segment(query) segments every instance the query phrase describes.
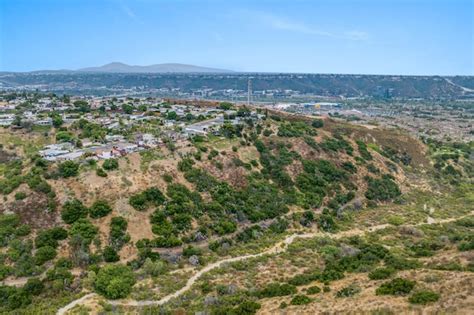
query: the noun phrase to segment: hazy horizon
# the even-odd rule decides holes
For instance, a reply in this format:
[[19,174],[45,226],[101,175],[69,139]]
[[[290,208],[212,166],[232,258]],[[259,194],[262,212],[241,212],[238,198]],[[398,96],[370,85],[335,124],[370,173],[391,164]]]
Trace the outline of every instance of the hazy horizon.
[[377,1],[371,0],[345,1],[290,1],[285,0],[243,1],[159,1],[147,0],[59,1],[3,0],[0,4],[0,71],[24,72],[46,70],[75,70],[88,67],[96,67],[113,62],[120,62],[130,65],[145,65],[175,63],[230,70],[238,72],[409,75],[474,75],[473,2],[468,0],[442,1],[415,0],[411,1]]

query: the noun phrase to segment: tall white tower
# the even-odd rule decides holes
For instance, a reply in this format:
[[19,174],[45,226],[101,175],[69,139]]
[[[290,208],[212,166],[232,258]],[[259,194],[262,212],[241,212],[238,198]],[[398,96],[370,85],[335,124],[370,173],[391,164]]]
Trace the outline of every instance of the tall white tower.
[[247,103],[248,107],[250,105],[252,96],[252,86],[251,77],[249,77],[248,80],[248,88]]

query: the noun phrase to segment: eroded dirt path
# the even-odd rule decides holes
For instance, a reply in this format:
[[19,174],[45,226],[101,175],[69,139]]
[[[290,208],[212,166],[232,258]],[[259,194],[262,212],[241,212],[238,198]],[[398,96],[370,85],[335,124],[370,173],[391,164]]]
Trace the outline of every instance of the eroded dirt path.
[[[198,271],[188,279],[185,285],[180,289],[158,300],[144,300],[140,301],[134,300],[109,300],[108,303],[115,305],[138,307],[156,305],[163,305],[171,300],[180,296],[191,288],[202,275],[216,268],[218,268],[226,264],[243,260],[260,257],[266,255],[277,254],[283,252],[298,238],[328,237],[336,239],[345,237],[361,235],[368,232],[373,232],[393,226],[389,224],[381,224],[364,229],[353,229],[334,234],[318,231],[310,233],[301,234],[297,233],[290,235],[270,248],[260,253],[240,256],[225,259],[208,265]],[[90,298],[97,296],[95,293],[90,293],[58,310],[57,315],[64,315],[69,310]],[[474,211],[469,212],[471,213],[462,216],[440,220],[431,220],[427,223],[425,222],[412,225],[404,225],[413,227],[417,226],[448,223],[473,215]]]

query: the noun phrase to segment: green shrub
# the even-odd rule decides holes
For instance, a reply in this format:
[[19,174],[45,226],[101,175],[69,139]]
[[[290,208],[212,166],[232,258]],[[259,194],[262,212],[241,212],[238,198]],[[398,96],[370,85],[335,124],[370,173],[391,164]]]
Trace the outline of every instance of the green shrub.
[[41,294],[44,288],[44,284],[42,282],[39,278],[29,278],[23,287],[23,290],[29,294],[33,295],[37,295]]
[[384,283],[380,286],[380,287],[376,289],[376,295],[405,295],[411,292],[417,282],[401,278],[396,278],[392,280]]
[[93,203],[93,204],[89,210],[90,216],[93,218],[98,218],[103,217],[107,215],[111,212],[112,212],[112,209],[106,200],[98,200]]
[[299,274],[292,277],[288,282],[290,284],[295,286],[299,286],[308,284],[314,281],[319,279],[319,275],[316,273],[302,273],[304,274]]
[[155,187],[151,187],[140,193],[133,195],[129,198],[129,204],[137,210],[141,211],[144,210],[150,206],[159,206],[163,204],[165,200],[165,197],[159,189]]
[[5,265],[3,263],[1,264],[0,265],[0,281],[4,280],[7,277],[11,274],[13,273],[13,267]]
[[67,131],[58,131],[56,134],[56,140],[59,142],[71,142],[74,138],[73,134]]
[[471,241],[465,241],[461,242],[458,246],[458,250],[461,251],[469,251],[474,250],[474,239],[469,240]]
[[77,176],[79,172],[79,164],[74,162],[75,161],[66,161],[64,162],[59,164],[58,167],[59,175],[64,178],[73,177]]
[[111,159],[106,159],[103,163],[102,168],[109,171],[111,170],[115,170],[119,168],[119,164],[117,159],[109,158]]
[[55,248],[58,246],[58,242],[59,240],[63,240],[67,238],[68,234],[66,230],[60,227],[55,227],[50,229],[39,231],[35,239],[35,244],[36,248],[39,248],[45,246],[49,246]]
[[306,291],[306,293],[310,295],[317,294],[321,292],[321,289],[317,286],[311,286],[313,287],[309,287]]
[[120,256],[118,254],[112,247],[108,246],[106,248],[105,246],[103,253],[104,261],[109,262],[116,262],[120,260]]
[[120,264],[115,265],[107,265],[101,268],[98,273],[95,281],[94,286],[97,292],[101,294],[107,298],[113,299],[124,298],[130,293],[135,282],[135,277],[130,267]]
[[90,221],[84,218],[82,218],[73,223],[71,227],[70,232],[69,232],[71,236],[79,236],[87,243],[85,244],[90,244],[97,234],[98,232],[98,228],[93,225]]
[[340,298],[346,297],[350,297],[360,292],[362,292],[361,291],[360,287],[354,284],[350,284],[352,285],[347,286],[336,292],[335,297]]
[[314,119],[311,124],[313,126],[311,127],[318,128],[322,128],[324,125],[324,123],[322,119]]
[[305,295],[295,295],[292,299],[290,303],[292,305],[303,305],[311,303],[312,299]]
[[270,283],[263,289],[258,291],[256,294],[259,298],[266,298],[279,296],[283,296],[295,294],[297,291],[296,287],[294,285],[283,283],[282,284],[278,283]]
[[111,219],[110,226],[110,244],[113,248],[117,250],[121,248],[124,244],[130,241],[130,235],[126,233],[128,223],[127,222],[123,217],[114,217]]
[[369,279],[374,280],[378,280],[390,278],[394,273],[395,275],[395,269],[390,267],[385,267],[387,268],[378,268],[374,270],[368,274]]
[[371,178],[368,179],[368,188],[365,196],[370,200],[387,201],[397,197],[401,195],[401,192],[397,184],[387,175],[383,175],[381,179],[377,179]]
[[102,177],[106,177],[108,176],[106,172],[105,172],[103,168],[99,167],[96,170],[96,175]]
[[54,247],[49,246],[45,246],[37,249],[36,253],[34,258],[36,265],[42,265],[46,262],[55,258],[57,254],[57,253]]
[[17,192],[15,195],[15,200],[21,200],[26,198],[27,196],[25,192]]
[[431,302],[435,302],[439,300],[440,296],[438,293],[428,290],[421,290],[423,291],[418,291],[412,294],[409,298],[409,302],[413,304],[427,304]]
[[258,311],[257,310],[261,308],[261,305],[258,303],[254,301],[244,301],[235,308],[231,314],[239,315],[242,314],[246,314],[251,315],[249,314],[254,314]]
[[81,218],[86,218],[88,214],[88,209],[82,203],[82,202],[77,199],[72,199],[74,200],[67,201],[64,205],[61,214],[61,216],[64,222],[68,224],[71,224]]
[[368,150],[366,144],[360,140],[357,140],[356,143],[357,143],[359,152],[362,158],[367,161],[372,160],[372,156]]
[[163,178],[165,182],[170,183],[174,180],[173,179],[172,175],[168,174],[165,174],[161,177]]

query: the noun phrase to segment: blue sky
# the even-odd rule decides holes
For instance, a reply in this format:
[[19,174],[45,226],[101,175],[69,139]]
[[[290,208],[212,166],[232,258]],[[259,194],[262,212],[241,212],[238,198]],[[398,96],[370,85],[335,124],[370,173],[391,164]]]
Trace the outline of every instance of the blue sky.
[[117,61],[140,65],[174,62],[244,71],[334,73],[474,75],[474,0],[324,0],[240,0],[93,0],[0,0],[0,71],[26,71],[44,69],[74,69]]

